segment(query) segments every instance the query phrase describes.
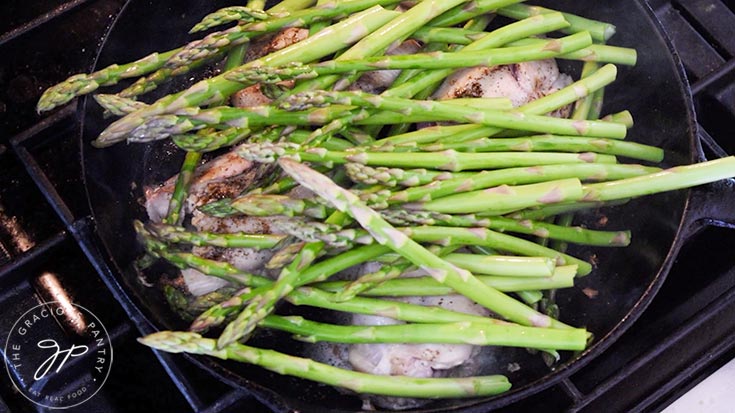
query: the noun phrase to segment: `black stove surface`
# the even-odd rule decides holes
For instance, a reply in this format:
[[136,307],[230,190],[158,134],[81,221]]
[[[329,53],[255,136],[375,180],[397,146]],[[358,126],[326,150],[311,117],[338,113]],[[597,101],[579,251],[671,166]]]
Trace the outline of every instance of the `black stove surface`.
[[[97,52],[99,39],[124,4],[124,0],[37,0],[33,2],[1,2],[0,7],[0,109],[0,245],[0,338],[4,344],[14,322],[28,309],[48,299],[49,280],[60,283],[75,303],[92,310],[106,326],[115,354],[113,367],[104,388],[87,402],[66,411],[95,412],[170,411],[191,412],[271,411],[250,396],[218,382],[182,358],[143,350],[134,339],[153,330],[126,299],[99,250],[82,184],[81,163],[77,139],[76,109],[74,104],[39,117],[33,108],[42,90],[75,73],[88,71]],[[607,352],[560,384],[502,410],[510,412],[533,411],[659,411],[735,355],[735,230],[729,223],[712,219],[701,223],[691,240],[685,245],[660,292],[639,320]],[[727,0],[650,1],[652,7],[670,35],[685,66],[694,94],[702,145],[709,159],[735,154],[735,2]],[[45,410],[20,396],[5,373],[0,374],[0,411],[23,412]]]

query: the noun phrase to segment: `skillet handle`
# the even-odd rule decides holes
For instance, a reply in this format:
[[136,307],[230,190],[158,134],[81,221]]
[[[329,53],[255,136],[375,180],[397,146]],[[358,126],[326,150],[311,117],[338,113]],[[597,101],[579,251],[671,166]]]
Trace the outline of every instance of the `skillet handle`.
[[[686,239],[708,225],[735,229],[735,179],[731,178],[691,189],[690,200],[686,208],[688,225],[684,227]],[[724,157],[729,155],[706,134],[700,134],[700,141],[709,148],[716,157]],[[708,160],[701,148],[698,156],[700,161]]]

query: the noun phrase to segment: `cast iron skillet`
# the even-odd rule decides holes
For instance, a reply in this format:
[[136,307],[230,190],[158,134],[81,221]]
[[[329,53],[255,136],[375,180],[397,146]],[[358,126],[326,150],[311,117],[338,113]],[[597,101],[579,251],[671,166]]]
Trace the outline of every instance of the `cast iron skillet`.
[[[592,274],[578,281],[578,288],[561,291],[558,298],[562,321],[577,326],[586,326],[596,339],[582,354],[565,354],[557,369],[550,371],[537,356],[529,356],[525,350],[508,350],[483,369],[482,374],[507,373],[514,386],[510,392],[497,397],[479,400],[441,400],[424,407],[421,411],[484,411],[508,404],[555,384],[590,361],[613,343],[641,314],[663,282],[677,252],[696,221],[714,211],[701,201],[709,196],[693,196],[685,190],[637,200],[605,212],[609,220],[608,229],[629,228],[634,231],[633,244],[627,249],[602,249],[572,248],[572,253],[583,258],[593,257],[600,265]],[[638,48],[640,62],[634,69],[621,67],[619,79],[607,92],[605,114],[628,109],[634,114],[636,124],[628,139],[664,147],[666,151],[666,166],[701,161],[701,149],[697,143],[692,103],[684,73],[674,52],[648,6],[641,0],[590,2],[559,0],[548,3],[563,10],[615,23],[619,29],[612,44]],[[144,187],[163,181],[178,171],[182,154],[168,143],[118,145],[101,151],[88,145],[108,123],[95,103],[88,99],[78,113],[83,124],[81,141],[88,194],[99,234],[118,270],[119,281],[152,324],[162,329],[179,329],[187,327],[167,306],[158,289],[144,287],[130,269],[131,262],[140,252],[131,225],[133,219],[146,219],[139,201]],[[191,0],[171,1],[130,0],[102,43],[96,67],[132,60],[150,52],[170,49],[188,41],[187,30],[206,13],[225,4]],[[190,357],[194,362],[224,382],[247,389],[276,411],[360,411],[361,401],[356,397],[342,394],[329,387],[282,376],[249,366],[207,358]],[[301,345],[289,340],[266,335],[254,343],[278,342],[277,348],[290,352],[299,351]],[[169,93],[191,82],[184,78],[156,93]],[[599,291],[593,300],[581,292],[584,287]],[[506,368],[509,362],[519,362],[521,370],[510,373]],[[595,227],[594,217],[588,216],[585,223]],[[578,64],[564,70],[578,70]],[[694,194],[711,194],[705,190]]]

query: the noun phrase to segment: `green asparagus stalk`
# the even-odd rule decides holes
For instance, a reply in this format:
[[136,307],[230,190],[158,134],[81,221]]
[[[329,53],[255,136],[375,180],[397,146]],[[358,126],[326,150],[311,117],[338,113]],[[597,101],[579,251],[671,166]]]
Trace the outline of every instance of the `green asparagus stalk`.
[[[577,60],[587,62],[593,62],[610,63],[623,65],[634,66],[637,62],[637,53],[635,49],[601,44],[592,44],[592,45],[576,51],[557,56],[558,59],[571,60]],[[488,33],[480,30],[470,30],[454,28],[424,27],[413,34],[412,38],[425,42],[444,42],[462,45],[468,45]],[[509,47],[524,46],[543,43],[546,40],[535,38],[527,38],[509,42],[504,46]]]
[[593,180],[603,181],[629,178],[657,172],[659,168],[636,165],[624,165],[596,163],[592,164],[572,164],[541,166],[526,168],[511,168],[492,171],[482,171],[469,178],[463,175],[435,182],[421,187],[410,188],[395,193],[388,199],[388,203],[409,202],[426,202],[457,193],[469,192],[504,185],[516,185],[529,184],[553,180],[575,178],[586,181]]
[[[482,30],[470,30],[462,28],[432,27],[426,26],[414,32],[410,37],[427,44],[441,44],[445,50],[447,44],[462,45],[467,45],[488,33]],[[410,79],[409,77],[404,79],[404,81]],[[417,71],[414,75],[418,74]]]
[[221,25],[236,21],[240,23],[251,23],[268,19],[273,18],[272,16],[261,9],[242,6],[230,6],[218,10],[207,15],[188,32],[191,33],[208,30]]
[[[559,216],[555,218],[555,225],[561,227],[572,227],[574,217],[574,213],[567,213]],[[568,248],[568,243],[563,240],[555,239],[550,242],[549,246],[554,249],[559,251],[566,252]]]
[[[595,95],[604,89],[601,89],[591,94],[580,100],[575,103],[574,110],[571,117],[574,119],[582,120],[587,119],[597,119],[597,117],[592,117],[590,116]],[[588,61],[583,66],[581,76],[583,78],[588,77],[599,69],[599,65],[597,63]]]
[[204,338],[195,333],[163,331],[138,339],[141,343],[150,347],[169,352],[184,352],[207,355],[227,360],[234,360],[252,364],[283,374],[290,375],[348,389],[360,393],[388,395],[393,396],[423,398],[474,397],[489,396],[504,392],[511,388],[505,376],[488,376],[464,378],[413,378],[402,376],[377,376],[337,368],[308,359],[291,356],[271,350],[266,350],[235,343],[223,349],[217,349],[215,340]]
[[602,202],[575,202],[564,204],[549,205],[537,208],[528,209],[511,214],[510,218],[520,221],[527,220],[541,220],[563,214],[602,208],[622,205],[628,202],[630,199],[623,199],[621,200]]
[[558,240],[583,245],[615,247],[629,246],[631,235],[630,231],[597,231],[582,227],[571,227],[567,225],[556,225],[549,223],[527,219],[519,220],[510,218],[493,216],[457,215],[450,215],[431,212],[396,210],[389,209],[381,211],[381,215],[392,224],[405,226],[416,225],[466,227],[472,228],[479,227],[491,229],[497,231],[533,235],[542,239]]
[[272,216],[276,215],[295,216],[301,215],[316,218],[326,218],[330,212],[324,204],[308,199],[297,199],[285,195],[259,194],[249,194],[233,199],[226,199],[209,203],[200,207],[198,209],[208,215],[219,217],[226,217],[236,215],[263,216]]
[[148,106],[146,103],[112,94],[97,94],[93,96],[95,100],[105,111],[117,116],[123,116]]
[[[441,101],[426,100],[422,101],[373,95],[361,92],[341,92],[313,91],[290,96],[282,104],[284,108],[292,108],[296,110],[302,110],[309,107],[329,104],[350,105],[394,111],[407,114],[431,114],[435,116],[434,121],[456,121],[462,123],[470,123],[507,129],[523,130],[564,135],[615,138],[624,138],[628,129],[623,125],[608,122],[590,121],[575,121],[566,119],[541,116],[518,112],[506,112],[486,110],[480,111],[470,108],[445,103]],[[581,98],[586,91],[579,90],[577,96]]]
[[170,225],[152,223],[148,223],[144,225],[156,238],[169,243],[185,243],[197,246],[209,246],[229,248],[252,248],[265,249],[274,248],[280,244],[286,237],[283,235],[261,234],[235,233],[212,233],[201,231],[189,231],[182,227]]
[[[253,129],[279,125],[290,126],[323,125],[338,119],[350,117],[356,125],[385,125],[389,124],[443,121],[454,121],[457,117],[451,114],[424,109],[407,114],[393,110],[359,113],[355,115],[354,107],[342,105],[331,105],[327,107],[297,111],[279,109],[273,106],[263,106],[246,109],[229,107],[217,107],[208,109],[192,108],[177,109],[175,114],[165,115],[155,115],[145,119],[137,126],[131,130],[127,136],[128,142],[147,142],[166,138],[172,135],[182,134],[210,126],[224,127],[228,126]],[[583,125],[570,120],[542,116],[522,115],[521,123],[530,124],[536,123],[536,130],[548,124],[558,133],[578,135],[582,133],[587,136],[604,135],[608,138],[622,138],[627,129],[626,125],[604,121],[594,122],[594,130],[585,130]],[[473,120],[482,121],[498,117],[504,124],[517,122],[517,112],[485,111],[451,103],[433,102],[430,106],[438,105],[451,108],[450,112],[459,112],[470,116]],[[479,128],[486,128],[480,136],[497,133],[501,129],[479,125],[470,125]],[[480,113],[483,119],[473,119],[472,113]],[[520,132],[524,126],[517,126]],[[415,104],[424,101],[411,101]]]
[[[557,266],[551,277],[520,277],[476,276],[480,281],[504,292],[515,292],[529,290],[542,290],[573,287],[577,270],[576,266]],[[431,277],[418,277],[414,278],[405,278],[391,279],[359,293],[363,296],[384,297],[431,296],[449,295],[455,293],[452,289],[443,285]],[[324,291],[339,293],[347,287],[348,283],[343,281],[330,281],[314,284],[314,287]]]
[[[543,298],[543,291],[532,290],[534,291],[520,291],[515,293],[520,299],[528,305],[532,306],[538,304]],[[545,350],[552,349],[551,346]]]
[[[559,59],[572,60],[578,60],[586,62],[610,63],[631,66],[637,65],[637,52],[635,49],[601,44],[593,44],[583,49],[565,54],[558,57]],[[506,45],[510,47],[537,44],[543,41],[542,39],[528,38],[511,42]]]
[[484,255],[454,253],[444,257],[445,260],[461,268],[468,270],[474,274],[513,277],[548,277],[553,275],[556,264],[553,259],[546,257],[523,257],[492,255]]
[[605,139],[594,139],[553,135],[541,135],[517,138],[483,138],[472,141],[466,141],[458,143],[436,143],[419,147],[424,151],[442,151],[452,149],[461,152],[525,151],[570,152],[578,153],[583,152],[590,152],[622,156],[634,159],[658,163],[664,159],[664,151],[660,148],[633,142]]
[[416,241],[436,243],[443,245],[460,244],[484,246],[493,249],[519,255],[555,258],[557,265],[578,265],[578,275],[582,276],[591,273],[592,266],[587,262],[574,257],[517,237],[483,228],[467,228],[427,226],[421,227],[402,228],[401,231]]
[[356,297],[348,301],[341,302],[335,299],[335,295],[315,288],[304,287],[292,292],[287,299],[290,303],[299,306],[307,306],[343,312],[387,317],[406,322],[429,323],[476,322],[480,323],[506,325],[507,322],[487,317],[457,312],[436,306],[426,306],[376,298],[362,297]]
[[[588,31],[592,36],[594,40],[603,43],[610,39],[616,33],[616,27],[611,24],[585,18],[568,13],[562,13],[571,26],[560,30],[565,33],[576,33],[582,31]],[[537,6],[533,6],[522,4],[513,4],[497,10],[497,14],[519,20],[540,14],[553,13],[557,11]]]
[[385,151],[391,151],[395,148],[404,145],[415,147],[423,143],[431,143],[436,141],[440,141],[446,138],[451,137],[455,140],[461,141],[466,140],[473,140],[490,136],[486,132],[484,128],[478,128],[477,125],[469,124],[460,124],[462,125],[436,126],[432,126],[414,131],[396,135],[389,136],[376,142],[373,146],[374,150]]
[[382,267],[377,271],[360,276],[359,278],[347,284],[340,290],[336,291],[335,298],[336,302],[341,302],[348,301],[370,289],[387,281],[398,277],[406,271],[413,267],[411,263],[401,263]]
[[433,182],[459,177],[468,178],[472,176],[473,172],[465,173],[451,173],[447,172],[423,169],[405,169],[385,167],[372,167],[357,163],[348,163],[344,165],[347,174],[353,182],[369,185],[374,185],[378,184],[391,187],[401,186],[406,187],[414,187],[429,184]]
[[[316,288],[301,288],[294,291],[284,298],[291,303],[362,314],[390,316],[403,321],[444,323],[459,322],[496,322],[485,318],[458,313],[439,307],[429,307],[399,302],[351,296],[350,301],[340,299],[340,293],[348,287],[349,281],[328,281],[313,284]],[[574,279],[577,270],[576,266],[558,266],[551,277],[512,277],[480,276],[476,277],[484,283],[505,292],[514,292],[535,289],[544,290],[574,286]],[[359,292],[362,296],[383,297],[435,296],[456,294],[454,290],[429,277],[392,279]],[[190,327],[192,331],[201,332],[222,324],[229,317],[238,312],[252,299],[268,291],[272,286],[268,285],[255,289],[244,289],[227,300],[213,306],[200,314]]]
[[251,0],[247,2],[246,7],[238,6],[222,8],[204,17],[201,22],[194,26],[190,31],[190,33],[207,30],[220,25],[235,21],[242,23],[251,22],[279,17],[284,17],[289,14],[313,6],[315,2],[311,0],[291,0],[281,1],[266,12],[263,11],[266,2],[262,0]]
[[245,159],[259,162],[270,163],[281,157],[287,157],[309,162],[341,164],[347,162],[351,162],[368,165],[415,168],[430,168],[451,171],[457,171],[483,169],[496,169],[526,166],[583,163],[596,163],[615,164],[615,157],[607,155],[600,155],[588,153],[580,154],[572,154],[537,152],[533,153],[502,152],[488,153],[462,153],[451,150],[440,152],[415,152],[408,156],[402,153],[368,152],[352,151],[348,152],[330,151],[319,148],[300,150],[299,145],[263,143],[265,144],[242,144],[237,149],[237,153]]
[[230,287],[224,287],[200,296],[193,296],[172,285],[163,285],[163,293],[170,307],[185,321],[192,321],[202,313],[213,306],[226,300],[235,295],[243,292]]
[[586,185],[584,189],[585,193],[583,201],[593,202],[618,200],[691,187],[735,177],[735,157],[731,156],[720,159],[684,166],[675,167],[652,174],[610,182]]
[[481,212],[485,215],[503,215],[511,212],[536,206],[580,200],[584,195],[581,182],[575,178],[517,186],[510,186],[504,185],[487,189],[448,196],[430,201],[404,204],[403,208],[411,210],[420,210],[438,212],[450,214],[469,214]]
[[474,18],[494,11],[499,8],[521,2],[518,0],[476,0],[455,7],[429,22],[428,26],[441,27],[450,27],[467,21]]
[[396,230],[375,212],[363,204],[356,196],[336,185],[331,180],[306,166],[288,158],[282,158],[278,161],[283,170],[303,185],[328,201],[339,210],[348,214],[359,222],[361,226],[369,231],[379,244],[387,246],[414,264],[424,269],[433,277],[483,306],[510,320],[523,325],[531,325],[541,327],[549,327],[568,328],[565,324],[545,316],[500,292],[480,282],[468,271],[460,269],[436,256],[401,232]]
[[183,269],[192,268],[204,274],[221,278],[237,285],[246,286],[259,287],[271,283],[267,278],[240,271],[239,269],[228,263],[208,259],[189,253],[171,251],[167,245],[156,238],[143,223],[137,220],[133,222],[134,228],[148,252],[155,257],[162,258],[178,268]]
[[[273,66],[282,65],[294,61],[313,61],[337,51],[358,40],[360,36],[349,36],[356,33],[366,34],[378,28],[394,17],[394,13],[375,6],[337,23],[321,31],[316,35],[257,60],[247,63],[246,66],[268,65]],[[110,125],[93,143],[100,148],[122,141],[128,133],[143,123],[147,117],[173,112],[182,108],[205,104],[213,100],[219,100],[243,88],[242,84],[226,80],[222,74],[199,82],[184,91],[160,99],[149,107],[130,114]],[[342,14],[360,1],[341,2],[331,9],[319,9],[325,13],[329,13]],[[264,21],[250,26],[249,30],[257,30],[260,25],[266,26]],[[288,17],[294,19],[295,12]],[[371,0],[377,3],[381,0]],[[359,33],[356,28],[362,29]]]
[[264,266],[265,269],[272,270],[281,270],[288,265],[296,260],[299,254],[307,243],[302,241],[303,242],[294,242],[284,246],[274,253],[268,262]]
[[164,250],[156,252],[159,256],[180,269],[185,269],[189,268],[194,269],[206,275],[218,277],[240,286],[250,286],[257,287],[262,286],[269,282],[267,278],[244,272],[238,269],[229,263],[221,262],[200,257],[191,253],[171,252]]
[[114,85],[121,80],[140,76],[158,69],[163,66],[166,61],[182,49],[178,48],[170,51],[161,53],[155,52],[134,62],[122,65],[114,64],[91,74],[77,74],[58,84],[47,89],[40,98],[36,108],[39,113],[50,110],[66,103],[79,96],[93,92],[102,86]]
[[297,339],[311,343],[323,341],[345,343],[431,343],[485,345],[543,349],[572,350],[582,350],[586,347],[587,333],[585,329],[555,329],[481,323],[413,324],[374,326],[347,326],[319,323],[296,316],[288,317],[272,316],[264,320],[263,327],[281,330],[295,334]]
[[224,147],[231,146],[238,143],[251,136],[251,130],[247,128],[240,128],[234,127],[219,131],[215,131],[204,134],[196,134],[176,135],[172,137],[172,141],[179,147],[188,151],[195,151],[203,153],[214,151]]
[[187,152],[180,171],[177,178],[168,208],[167,216],[162,220],[167,224],[180,224],[184,217],[182,213],[184,202],[188,194],[194,176],[195,170],[201,160],[202,154],[198,152]]
[[[322,4],[319,4],[314,0],[282,0],[266,11],[269,13],[275,15],[286,13],[290,13],[296,10],[300,10],[308,8],[314,6],[316,2],[320,7]],[[324,6],[330,3],[327,2]]]

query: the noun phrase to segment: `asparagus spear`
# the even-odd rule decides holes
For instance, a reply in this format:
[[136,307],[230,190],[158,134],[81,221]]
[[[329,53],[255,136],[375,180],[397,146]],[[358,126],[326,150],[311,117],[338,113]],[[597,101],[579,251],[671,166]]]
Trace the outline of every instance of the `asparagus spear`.
[[230,298],[234,295],[242,292],[230,287],[224,287],[200,296],[193,296],[171,285],[163,285],[163,291],[164,295],[170,307],[186,321],[192,321],[203,312],[215,305]]
[[479,16],[492,12],[502,7],[520,2],[519,0],[476,0],[455,7],[429,22],[428,26],[443,27],[453,26]]
[[122,65],[114,64],[91,74],[77,74],[70,77],[66,80],[45,90],[38,102],[37,109],[38,113],[50,110],[66,103],[76,97],[93,92],[102,86],[114,85],[123,79],[137,77],[158,69],[171,57],[183,48],[179,48],[170,51],[161,53],[155,52],[134,62]]
[[637,165],[595,164],[572,164],[539,166],[527,168],[511,168],[492,171],[482,171],[468,178],[462,175],[439,181],[419,187],[406,189],[392,194],[388,201],[390,203],[419,201],[426,202],[457,193],[484,189],[504,185],[511,185],[528,184],[559,179],[577,178],[581,180],[615,180],[629,178],[657,172],[659,168]]
[[622,205],[628,202],[631,199],[624,199],[620,200],[604,202],[575,202],[562,204],[550,205],[537,208],[533,208],[513,213],[509,217],[516,220],[541,220],[563,214],[607,207]]
[[512,187],[505,185],[478,191],[462,193],[430,201],[404,204],[403,207],[410,210],[424,210],[452,214],[475,213],[482,212],[487,215],[503,215],[514,211],[537,206],[580,200],[583,196],[582,185],[578,178],[566,179]]
[[290,96],[282,103],[282,107],[289,109],[302,110],[310,107],[331,104],[357,106],[395,111],[408,114],[430,114],[435,116],[434,120],[441,121],[456,121],[462,123],[470,123],[507,129],[522,130],[566,135],[614,138],[624,138],[628,129],[623,125],[609,122],[589,121],[578,121],[534,115],[518,112],[506,112],[486,110],[482,111],[470,108],[449,104],[439,101],[424,100],[422,101],[373,95],[361,92],[341,92],[313,91]]
[[105,111],[117,116],[123,116],[148,106],[147,104],[133,99],[111,94],[97,94],[93,96],[95,100]]
[[[582,31],[588,31],[593,37],[593,39],[599,42],[605,42],[611,38],[616,32],[616,27],[611,24],[590,19],[567,13],[562,13],[571,26],[560,31],[567,33],[576,33]],[[522,4],[514,4],[501,8],[496,12],[500,15],[516,19],[523,19],[536,15],[556,12],[557,11],[537,6],[533,6]]]
[[201,152],[187,152],[176,181],[169,205],[167,215],[163,221],[168,224],[179,224],[183,219],[182,210],[184,201],[188,194],[189,188],[192,182],[195,170],[202,156]]
[[584,189],[585,194],[582,200],[592,202],[618,200],[668,191],[686,188],[735,177],[735,155],[715,160],[690,165],[674,167],[652,174],[610,182],[587,185]]
[[[637,65],[637,51],[631,48],[621,47],[602,44],[593,44],[583,49],[559,56],[558,59],[579,60],[592,63],[610,63],[631,66]],[[527,38],[518,40],[508,43],[508,46],[516,46],[529,45],[542,42],[542,39]],[[598,117],[590,117],[591,120]]]
[[236,144],[251,136],[251,130],[247,128],[240,128],[234,127],[219,131],[215,131],[204,134],[198,134],[176,135],[172,137],[172,141],[179,147],[188,151],[195,151],[204,153],[214,151],[218,149]]
[[338,291],[335,296],[336,302],[342,302],[350,300],[362,293],[375,287],[388,280],[395,279],[413,266],[410,263],[405,262],[392,265],[384,266],[379,270],[375,272],[366,274],[361,276],[357,279],[344,286],[344,288]]
[[371,326],[347,326],[318,323],[296,316],[287,317],[271,316],[264,320],[262,327],[281,330],[296,334],[297,339],[310,343],[324,341],[346,343],[435,343],[507,346],[542,349],[573,350],[584,350],[587,340],[587,332],[583,329],[557,329],[466,322],[462,323],[430,324],[410,324]]
[[377,376],[337,368],[308,359],[291,356],[271,350],[261,349],[235,343],[223,349],[217,349],[215,340],[204,338],[195,333],[163,331],[138,339],[142,344],[168,352],[184,352],[207,355],[254,364],[279,373],[290,375],[349,389],[358,393],[378,394],[405,397],[429,398],[464,397],[476,397],[493,395],[509,390],[510,384],[504,376],[488,376],[464,378],[413,378],[402,376]]
[[483,138],[472,141],[466,141],[458,143],[436,143],[419,147],[424,151],[442,151],[451,149],[463,152],[525,151],[572,152],[590,152],[628,157],[634,159],[653,162],[661,162],[664,157],[663,149],[647,145],[631,142],[607,139],[594,139],[553,135],[548,134],[517,138]]
[[349,214],[371,233],[378,243],[387,246],[427,272],[438,280],[478,303],[508,319],[523,325],[566,328],[565,324],[550,318],[516,301],[504,294],[478,281],[472,274],[453,265],[432,254],[419,244],[391,226],[374,211],[363,204],[356,196],[336,185],[331,180],[306,166],[288,158],[282,158],[278,160],[284,171],[303,185],[328,201],[339,210]]
[[[634,66],[637,62],[637,53],[635,49],[601,44],[593,44],[582,49],[557,56],[556,59],[573,60],[577,60],[587,62],[593,62],[610,63],[623,65]],[[425,27],[413,33],[412,38],[428,43],[431,42],[441,42],[452,43],[462,45],[468,45],[488,33],[480,30],[471,30],[456,28]],[[527,38],[509,42],[504,46],[509,47],[523,46],[542,43],[546,40],[535,38]]]
[[584,245],[620,247],[629,246],[631,235],[630,231],[598,231],[580,227],[572,227],[525,219],[520,220],[511,218],[493,216],[453,215],[422,211],[388,210],[381,211],[381,215],[394,225],[408,226],[414,225],[470,227],[481,227],[498,231],[533,235],[543,239],[559,240]]
[[391,187],[401,186],[406,187],[412,187],[424,185],[434,182],[459,177],[469,178],[473,173],[452,173],[441,171],[423,169],[407,169],[384,167],[372,167],[357,163],[346,163],[344,166],[347,174],[353,182],[369,185],[374,185],[378,184]]
[[551,276],[557,264],[551,258],[545,257],[522,257],[491,255],[482,255],[458,253],[453,253],[444,257],[445,260],[459,267],[470,271],[474,274],[490,275],[512,277],[536,277]]
[[329,151],[319,148],[300,150],[298,145],[283,143],[265,143],[261,144],[242,144],[237,149],[237,153],[245,159],[267,163],[274,162],[276,158],[287,157],[309,162],[342,164],[348,162],[379,166],[429,168],[451,171],[457,171],[479,169],[497,169],[524,166],[582,163],[615,163],[615,158],[611,156],[587,153],[581,154],[546,153],[542,152],[530,153],[501,152],[491,153],[462,153],[451,150],[440,152],[417,152],[407,156],[401,153],[370,152],[354,151],[347,152]]
[[316,218],[326,218],[330,212],[324,204],[308,199],[297,199],[284,195],[252,194],[248,194],[234,199],[226,199],[209,203],[200,207],[199,210],[209,215],[219,217],[225,217],[234,215],[265,216],[281,215],[290,216],[301,215]]
[[231,248],[256,248],[263,249],[274,248],[286,238],[284,235],[258,234],[236,233],[210,233],[202,231],[189,231],[181,227],[163,224],[147,223],[145,226],[149,232],[157,238],[170,243],[186,243],[197,246],[211,246]]
[[[551,277],[525,277],[477,276],[480,281],[504,292],[513,292],[529,290],[542,290],[572,287],[577,270],[576,266],[557,266]],[[455,291],[430,277],[417,277],[415,278],[402,278],[387,280],[380,284],[360,292],[361,296],[384,297],[427,296],[451,295]],[[343,281],[328,281],[314,284],[314,287],[325,291],[339,293],[348,287],[348,283]]]
[[261,9],[244,6],[230,6],[218,10],[207,15],[188,32],[191,33],[208,30],[217,26],[236,21],[239,23],[251,23],[273,18],[274,17]]
[[401,231],[418,242],[430,242],[444,244],[476,245],[520,255],[556,258],[557,265],[578,265],[578,275],[588,275],[593,268],[589,263],[574,257],[517,237],[483,228],[467,228],[427,226],[421,227],[402,228]]

